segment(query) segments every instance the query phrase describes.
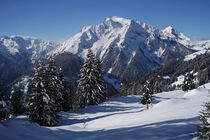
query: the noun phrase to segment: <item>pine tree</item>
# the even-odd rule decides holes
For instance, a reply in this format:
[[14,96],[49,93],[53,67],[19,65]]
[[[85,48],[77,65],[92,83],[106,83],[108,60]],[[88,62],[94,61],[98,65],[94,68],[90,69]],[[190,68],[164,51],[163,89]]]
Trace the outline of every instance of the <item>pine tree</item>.
[[188,74],[185,75],[182,87],[182,90],[185,91],[191,90],[195,88],[195,84],[193,82],[193,74],[188,73]]
[[31,121],[36,122],[41,125],[48,126],[52,126],[57,124],[59,117],[56,112],[55,107],[50,98],[45,92],[42,92],[38,93],[33,93],[29,95],[29,100],[28,109],[30,112],[29,117]]
[[30,113],[29,114],[29,119],[34,122],[36,122],[41,125],[51,126],[55,125],[58,121],[59,116],[57,114],[55,104],[53,99],[52,101],[46,92],[46,88],[44,84],[46,82],[44,78],[44,68],[41,63],[42,62],[39,62],[35,70],[35,74],[33,79],[32,80],[31,89],[31,93],[28,97],[27,104],[28,109]]
[[153,89],[152,84],[148,81],[146,81],[146,83],[143,87],[142,91],[143,91],[141,99],[141,103],[144,105],[146,105],[146,109],[148,110],[149,108],[149,104],[152,102],[153,98],[152,93],[153,95]]
[[[46,126],[53,126],[57,124],[59,117],[57,114],[55,107],[50,98],[46,93],[46,92],[42,91],[44,92],[37,93],[33,93],[29,95],[29,101],[28,99],[29,104],[28,105],[28,109],[30,112],[29,117],[31,121],[36,122],[41,125]],[[41,85],[39,85],[38,87],[39,89]]]
[[95,69],[96,83],[96,90],[97,94],[96,94],[100,100],[100,102],[104,101],[106,98],[105,87],[104,78],[102,72],[102,66],[101,61],[99,58],[95,60],[95,66],[94,64]]
[[97,95],[96,83],[97,83],[95,74],[95,70],[94,66],[95,62],[94,63],[95,58],[93,57],[95,57],[90,48],[88,51],[87,58],[85,63],[82,67],[80,71],[82,73],[78,76],[80,77],[78,87],[76,94],[77,101],[76,104],[77,108],[83,108],[88,105],[96,105],[100,103],[100,99]]
[[5,98],[3,93],[4,92],[0,91],[0,121],[4,120],[8,118],[9,118],[10,112],[9,108],[6,102],[5,103]]
[[202,139],[208,140],[210,137],[210,102],[207,102],[204,107],[205,107],[203,111],[202,109],[200,116],[199,115],[199,119],[202,123],[202,127],[201,125],[199,132],[198,131],[198,136],[201,140]]
[[11,113],[16,116],[20,114],[22,110],[22,104],[20,100],[20,97],[19,97],[17,88],[15,87],[12,92],[13,92],[11,100]]
[[52,57],[51,56],[48,60],[48,65],[47,63],[45,76],[46,81],[45,86],[46,84],[47,93],[51,99],[51,100],[55,100],[53,101],[55,102],[57,111],[59,111],[63,110],[64,99],[63,98],[64,95],[63,84],[64,81],[60,81],[59,77],[58,70]]

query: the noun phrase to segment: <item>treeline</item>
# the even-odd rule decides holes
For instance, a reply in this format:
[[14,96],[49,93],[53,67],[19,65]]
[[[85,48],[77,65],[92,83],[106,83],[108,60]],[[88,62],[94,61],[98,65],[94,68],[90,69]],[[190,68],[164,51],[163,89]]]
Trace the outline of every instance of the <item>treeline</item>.
[[8,102],[5,98],[1,93],[0,100],[0,120],[5,120],[11,115],[18,115],[24,112],[27,112],[30,121],[35,122],[41,125],[48,126],[52,126],[57,124],[60,117],[57,112],[63,111],[67,111],[71,109],[78,109],[83,108],[89,105],[96,105],[102,103],[106,98],[106,88],[102,74],[101,63],[100,59],[97,59],[90,49],[88,51],[86,60],[80,71],[80,76],[78,87],[76,92],[73,92],[72,83],[66,84],[61,68],[56,65],[52,57],[49,57],[46,63],[40,60],[38,62],[34,70],[35,72],[29,87],[29,93],[22,99],[20,99],[17,88],[14,88],[12,92],[12,96]]

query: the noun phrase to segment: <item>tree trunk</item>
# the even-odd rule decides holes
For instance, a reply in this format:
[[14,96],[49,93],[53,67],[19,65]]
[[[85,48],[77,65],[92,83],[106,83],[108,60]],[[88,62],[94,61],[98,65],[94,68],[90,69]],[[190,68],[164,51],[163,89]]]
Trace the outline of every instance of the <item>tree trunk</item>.
[[146,104],[146,108],[148,111],[149,107],[149,104]]

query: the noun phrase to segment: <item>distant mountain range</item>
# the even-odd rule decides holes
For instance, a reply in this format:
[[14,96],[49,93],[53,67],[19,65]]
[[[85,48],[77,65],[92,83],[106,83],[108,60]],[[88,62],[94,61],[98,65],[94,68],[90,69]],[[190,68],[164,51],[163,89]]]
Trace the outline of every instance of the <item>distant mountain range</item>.
[[[63,65],[66,76],[75,76],[79,73],[79,69],[84,61],[88,49],[91,48],[97,57],[102,59],[104,73],[111,75],[122,82],[128,83],[138,79],[168,62],[169,60],[186,56],[200,50],[204,50],[210,46],[210,41],[192,41],[182,33],[174,29],[170,26],[163,30],[157,29],[145,23],[128,19],[118,17],[114,17],[106,18],[101,24],[94,26],[89,26],[85,27],[77,34],[71,38],[65,41],[57,43],[28,37],[18,36],[0,36],[0,78],[8,83],[9,83],[19,78],[23,75],[30,74],[34,63],[41,58],[45,58],[50,55],[52,55],[58,60],[57,63]],[[73,73],[69,72],[72,68],[75,69]]]

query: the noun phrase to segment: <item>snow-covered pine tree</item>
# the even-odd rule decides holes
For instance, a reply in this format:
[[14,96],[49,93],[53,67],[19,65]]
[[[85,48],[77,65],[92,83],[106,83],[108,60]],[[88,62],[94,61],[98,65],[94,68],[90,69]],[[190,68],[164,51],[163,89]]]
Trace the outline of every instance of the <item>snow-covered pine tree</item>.
[[194,85],[193,79],[193,77],[194,79],[193,74],[189,73],[187,73],[184,78],[183,85],[182,86],[182,90],[185,91],[191,90],[195,88],[195,83]]
[[204,105],[204,108],[201,112],[200,117],[199,115],[199,119],[202,123],[202,127],[201,125],[198,133],[199,140],[200,139],[209,140],[210,136],[210,101],[208,102]]
[[64,88],[62,84],[63,84],[62,80],[61,82],[59,78],[58,70],[52,57],[49,57],[48,62],[46,68],[45,76],[46,82],[46,87],[47,93],[51,99],[51,100],[55,100],[53,101],[55,102],[57,111],[59,111],[63,110],[63,106],[62,106],[64,103],[63,95],[64,97],[63,88]]
[[186,75],[188,75],[187,73],[184,77],[184,80],[182,86],[182,90],[184,91],[188,91],[189,87],[188,86],[188,76]]
[[141,103],[144,105],[146,105],[146,109],[148,110],[149,108],[149,104],[152,102],[153,98],[152,93],[153,95],[153,89],[152,84],[148,81],[147,80],[143,87],[142,91],[143,91],[141,99]]
[[95,67],[96,84],[95,87],[96,85],[96,90],[97,94],[96,94],[100,100],[100,102],[104,101],[106,98],[105,87],[104,78],[102,72],[102,64],[100,59],[98,57],[95,61],[94,67]]
[[77,101],[76,103],[76,107],[79,108],[83,108],[88,105],[96,105],[100,103],[100,99],[97,95],[96,82],[97,84],[95,73],[95,68],[94,66],[95,62],[95,57],[91,49],[88,49],[88,52],[86,60],[80,71],[82,73],[78,76],[80,77],[78,87],[76,94]]
[[59,117],[57,114],[54,102],[50,98],[46,92],[46,88],[44,84],[45,83],[44,74],[44,68],[40,61],[39,61],[37,66],[35,69],[35,74],[32,80],[31,89],[31,93],[32,94],[28,95],[27,102],[27,106],[30,113],[29,114],[29,119],[34,122],[36,122],[41,125],[48,126],[52,126],[57,124]]
[[6,102],[5,103],[5,98],[3,92],[0,91],[0,121],[4,120],[8,118],[9,118],[10,113],[9,108]]
[[14,87],[13,91],[12,89],[11,105],[11,113],[16,116],[20,114],[22,110],[22,104],[20,98],[18,94],[18,90],[17,87]]
[[[28,107],[29,112],[30,110],[29,118],[30,120],[39,124],[39,125],[46,126],[53,126],[57,124],[58,122],[59,117],[56,112],[55,107],[50,98],[46,93],[45,91],[41,91],[40,93],[32,93],[29,95],[29,99],[28,102],[29,102]],[[38,87],[39,87],[42,85],[40,84]]]

